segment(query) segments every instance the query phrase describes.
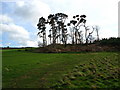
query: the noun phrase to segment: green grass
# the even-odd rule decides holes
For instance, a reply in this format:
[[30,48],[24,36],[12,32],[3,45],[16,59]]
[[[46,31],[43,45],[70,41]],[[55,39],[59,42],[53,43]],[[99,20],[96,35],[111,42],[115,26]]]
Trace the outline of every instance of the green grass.
[[81,64],[81,63],[77,65],[68,73],[57,83],[51,88],[120,88],[120,69],[119,65],[120,57],[118,53],[110,53],[112,54],[105,57],[99,58],[93,58],[87,62],[83,64]]
[[[89,71],[81,72],[81,70],[90,68],[91,66],[89,65],[92,59],[95,59],[91,62],[94,64],[99,63],[98,61],[101,60],[100,65],[102,65],[101,62],[107,57],[111,59],[114,64],[112,67],[117,68],[118,68],[116,60],[118,59],[119,54],[115,52],[108,52],[90,53],[38,53],[26,52],[22,50],[21,51],[15,50],[3,50],[2,53],[2,70],[3,80],[2,85],[3,83],[3,88],[40,88],[59,87],[71,87],[69,88],[76,87],[93,87],[91,81],[92,83],[92,79],[89,78],[94,78],[94,75],[91,74],[91,71]],[[63,78],[66,78],[66,75],[69,75],[70,73],[70,80],[68,80],[70,84],[71,85],[64,85]],[[107,87],[103,84],[101,83],[104,81],[98,78],[97,85],[101,87]],[[107,81],[104,83],[112,83],[113,86],[117,86],[116,83],[113,82],[113,79],[108,82]],[[82,77],[78,77],[73,75],[76,73],[77,70],[78,74],[82,75]],[[84,65],[81,69],[79,65]],[[103,64],[104,68],[109,68],[104,66],[106,65]],[[89,77],[85,76],[87,75],[91,75]],[[85,81],[84,83],[80,83],[83,81]],[[108,73],[104,74],[107,75],[107,74]],[[116,79],[118,82],[117,78]],[[86,81],[84,80],[87,79]],[[63,83],[60,82],[62,81]],[[79,84],[81,85],[76,85]]]

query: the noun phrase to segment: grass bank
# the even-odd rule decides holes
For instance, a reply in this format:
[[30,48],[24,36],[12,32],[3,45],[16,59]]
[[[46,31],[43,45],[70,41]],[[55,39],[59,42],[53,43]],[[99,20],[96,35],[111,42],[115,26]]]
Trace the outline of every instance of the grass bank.
[[[109,58],[111,59],[113,63],[114,63],[120,59],[116,59],[119,57],[119,54],[115,52],[108,52],[90,53],[38,53],[26,52],[22,50],[21,51],[15,50],[3,50],[2,59],[3,59],[2,62],[3,69],[2,67],[3,81],[3,88],[40,88],[59,87],[77,87],[77,85],[70,86],[63,86],[61,85],[65,83],[60,83],[58,82],[64,79],[62,78],[67,77],[64,75],[67,75],[75,69],[75,67],[79,65],[83,65],[82,69],[77,70],[80,71],[85,68],[89,68],[89,64],[93,59],[92,63],[95,64],[100,60],[101,62],[105,62],[105,59],[103,58]],[[90,79],[85,77],[84,77],[81,79],[79,78],[81,77],[76,77],[79,79],[74,80],[75,83],[79,82],[80,79],[81,81],[83,78]],[[116,65],[118,64],[113,64],[112,67],[119,67]],[[86,82],[81,86],[85,87],[87,83]],[[73,82],[71,81],[69,81],[71,84],[72,85]],[[105,66],[105,64],[100,64],[102,67],[102,65]],[[105,67],[103,68],[107,68],[109,67]],[[88,86],[91,87],[91,85]],[[104,87],[103,85],[102,87]],[[113,83],[114,85],[114,82]]]

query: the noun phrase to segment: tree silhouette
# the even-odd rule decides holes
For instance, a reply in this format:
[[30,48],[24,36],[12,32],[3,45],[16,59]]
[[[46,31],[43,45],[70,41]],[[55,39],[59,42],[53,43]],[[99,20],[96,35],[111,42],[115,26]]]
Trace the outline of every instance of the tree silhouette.
[[86,15],[80,15],[82,16],[78,15],[74,15],[76,16],[73,16],[73,20],[70,21],[70,23],[68,23],[68,26],[73,26],[71,27],[72,29],[72,36],[71,34],[72,40],[72,44],[75,44],[82,43],[83,36],[82,35],[82,31],[79,31],[79,30],[81,26],[85,27],[86,19],[85,21]]
[[95,30],[97,35],[97,39],[99,42],[99,31],[100,27],[96,25],[95,28]]
[[[87,44],[93,42],[94,38],[93,36],[93,32],[96,32],[97,38],[98,41],[99,39],[99,35],[98,30],[99,32],[99,28],[96,24],[96,26],[92,26],[92,31],[90,30],[90,26],[87,26],[86,23],[86,15],[77,15],[73,16],[73,18],[69,23],[65,24],[66,20],[68,17],[69,16],[63,13],[57,13],[55,14],[50,14],[47,19],[46,19],[42,17],[39,19],[39,23],[37,25],[39,30],[38,34],[40,38],[43,38],[43,46],[46,46],[47,45],[46,34],[46,24],[49,24],[50,28],[49,27],[49,32],[48,37],[50,41],[50,44],[54,44],[52,45],[59,44],[64,44],[66,47],[68,38],[72,38],[71,39],[72,44],[81,44],[85,43]],[[69,28],[70,33],[68,35],[68,28],[66,27],[70,27]],[[81,29],[82,27],[82,31]]]
[[67,35],[66,32],[67,34],[67,29],[65,23],[65,21],[67,18],[69,16],[63,13],[57,13],[55,14],[51,14],[48,16],[48,20],[47,20],[49,24],[51,27],[51,29],[49,31],[49,35],[48,35],[50,39],[50,43],[51,42],[51,38],[53,38],[52,42],[53,40],[53,44],[56,44],[56,42],[59,43],[61,43],[61,40],[63,44],[66,44],[67,39]]
[[52,38],[54,39],[52,40],[54,45],[55,44],[56,44],[57,30],[56,32],[57,27],[55,25],[55,19],[57,19],[53,16],[56,16],[54,14],[50,14],[48,17],[47,21],[51,27],[50,31],[49,29],[50,34],[48,35],[50,39],[50,43]]
[[[58,36],[60,41],[62,41],[62,43],[66,45],[67,39],[67,29],[65,23],[65,21],[67,18],[69,16],[63,13],[58,13],[56,14],[55,15],[58,28]],[[60,37],[61,37],[61,38],[60,39]]]
[[45,27],[46,22],[45,18],[41,17],[40,19],[39,17],[39,21],[37,25],[39,30],[38,34],[36,35],[39,35],[40,38],[43,38],[43,46],[44,48],[47,44],[46,35],[46,25]]

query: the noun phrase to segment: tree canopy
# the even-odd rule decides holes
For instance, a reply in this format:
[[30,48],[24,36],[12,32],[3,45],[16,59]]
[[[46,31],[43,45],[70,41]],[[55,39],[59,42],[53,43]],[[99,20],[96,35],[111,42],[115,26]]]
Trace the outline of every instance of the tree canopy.
[[[68,19],[68,15],[63,13],[55,13],[57,14],[52,14],[48,15],[47,19],[46,19],[43,17],[39,18],[39,21],[37,25],[39,30],[38,34],[37,35],[41,38],[43,39],[43,47],[49,44],[55,44],[53,45],[58,44],[64,44],[66,47],[67,43],[76,44],[81,44],[85,43],[87,44],[93,42],[95,40],[99,40],[99,35],[98,30],[99,32],[98,28],[99,30],[98,26],[92,26],[92,30],[90,30],[89,26],[86,25],[86,15],[74,15],[72,20],[71,20],[68,22],[66,22],[66,19]],[[49,25],[50,26],[49,28],[45,25]],[[96,33],[93,37],[93,32]],[[49,33],[45,33],[47,32],[48,29],[49,31]],[[48,42],[47,38],[49,38],[49,43]]]

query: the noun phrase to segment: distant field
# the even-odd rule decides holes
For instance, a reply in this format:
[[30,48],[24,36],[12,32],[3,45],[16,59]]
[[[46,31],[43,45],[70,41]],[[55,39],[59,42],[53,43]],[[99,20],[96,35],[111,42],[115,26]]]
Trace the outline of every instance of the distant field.
[[3,83],[3,88],[50,88],[48,87],[55,88],[75,88],[90,87],[88,88],[104,87],[102,88],[110,87],[114,88],[115,87],[119,87],[120,81],[119,82],[120,77],[118,76],[120,68],[117,63],[120,61],[120,53],[116,52],[106,52],[86,53],[36,53],[28,52],[22,51],[24,50],[19,51],[16,49],[14,50],[3,50],[2,53],[2,71],[3,69],[2,76],[3,80],[2,85]]

